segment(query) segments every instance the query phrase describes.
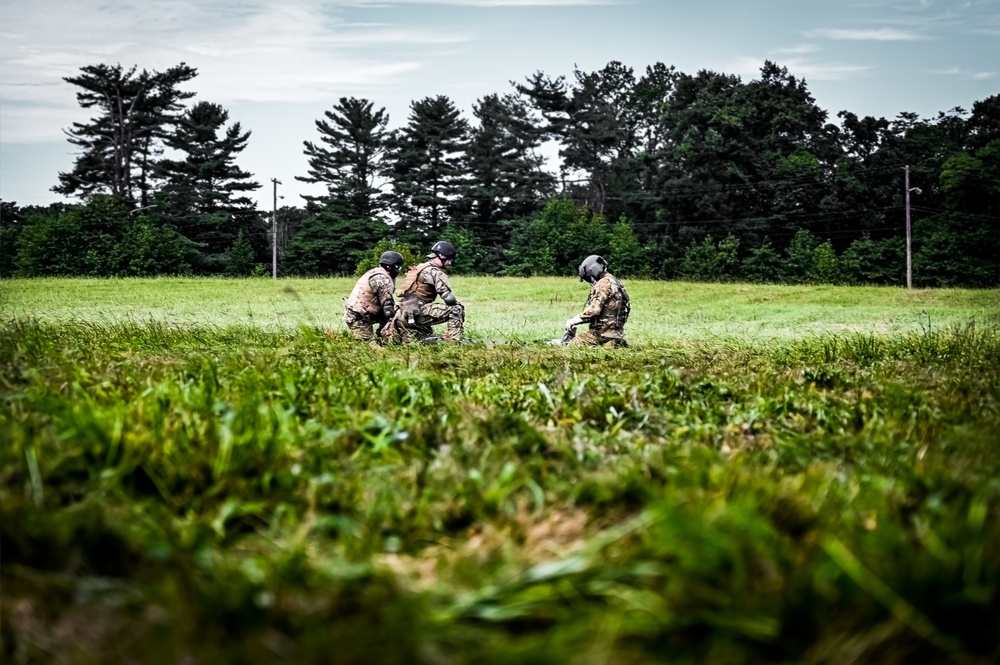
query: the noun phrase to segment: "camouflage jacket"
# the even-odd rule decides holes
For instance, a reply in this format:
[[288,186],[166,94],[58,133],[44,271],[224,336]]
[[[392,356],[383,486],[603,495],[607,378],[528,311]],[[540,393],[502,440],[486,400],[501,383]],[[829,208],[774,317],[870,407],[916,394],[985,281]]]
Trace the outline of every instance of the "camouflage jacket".
[[385,269],[381,267],[377,267],[363,274],[357,282],[346,303],[346,308],[360,314],[365,314],[376,320],[386,320],[394,314],[395,304],[393,297],[394,281]]
[[595,333],[601,337],[619,339],[623,338],[623,330],[630,313],[630,299],[622,283],[608,271],[604,276],[593,285],[583,311],[580,317],[585,322],[589,322],[589,330]]
[[422,304],[433,302],[438,294],[443,298],[452,292],[447,274],[439,267],[430,262],[425,262],[415,266],[408,271],[399,290],[398,295],[403,299],[414,297]]

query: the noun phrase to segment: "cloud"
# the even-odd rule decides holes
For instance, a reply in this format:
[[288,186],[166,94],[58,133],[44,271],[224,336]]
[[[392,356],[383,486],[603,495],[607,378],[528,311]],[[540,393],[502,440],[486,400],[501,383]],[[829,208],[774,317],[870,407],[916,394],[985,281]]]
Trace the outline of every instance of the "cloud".
[[913,32],[892,28],[881,28],[879,29],[823,29],[813,30],[806,33],[808,38],[821,38],[833,40],[872,41],[918,41],[924,38]]
[[936,75],[952,76],[965,79],[978,81],[983,80],[987,80],[998,77],[998,73],[994,71],[970,71],[957,67],[948,67],[950,68],[930,70],[928,73]]
[[[789,73],[797,78],[804,78],[810,81],[840,81],[872,70],[871,66],[839,63],[820,63],[798,58],[783,59],[779,64],[788,69]],[[760,71],[765,59],[745,56],[731,62],[725,70],[738,74],[745,80],[756,78],[760,75]]]
[[819,51],[819,47],[812,44],[801,44],[795,46],[776,49],[770,52],[773,55],[799,55],[811,53]]
[[432,5],[478,7],[562,7],[585,6],[602,6],[628,4],[628,0],[343,0],[342,4],[358,7],[389,7],[401,5]]
[[185,87],[196,90],[200,98],[224,104],[236,101],[281,102],[313,102],[329,99],[335,89],[384,90],[401,84],[431,56],[426,47],[461,46],[469,42],[468,36],[431,25],[423,28],[381,23],[352,23],[331,12],[318,0],[297,0],[294,4],[272,0],[248,0],[239,4],[222,1],[150,0],[142,4],[123,1],[79,0],[68,10],[56,13],[44,4],[26,5],[6,21],[0,43],[0,113],[5,143],[63,139],[60,128],[85,118],[75,101],[76,89],[62,79],[79,73],[80,67],[104,63],[162,71],[183,62],[197,68],[199,76]]

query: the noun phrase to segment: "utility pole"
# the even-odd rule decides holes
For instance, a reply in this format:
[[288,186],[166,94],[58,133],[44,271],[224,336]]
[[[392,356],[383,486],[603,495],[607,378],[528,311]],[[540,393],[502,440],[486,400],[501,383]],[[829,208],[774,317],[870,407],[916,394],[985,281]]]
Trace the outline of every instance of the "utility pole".
[[911,241],[911,224],[910,201],[909,166],[905,165],[905,215],[906,221],[905,225],[906,235],[906,279],[907,289],[912,289],[912,264]]
[[277,245],[278,241],[277,230],[277,218],[276,214],[277,208],[277,185],[282,183],[275,178],[272,178],[273,188],[272,230],[272,273],[273,279],[277,280]]
[[906,267],[907,289],[912,289],[912,258],[911,235],[911,221],[910,198],[910,193],[913,192],[919,194],[923,193],[920,187],[910,187],[909,182],[909,165],[905,167],[905,206],[906,228]]

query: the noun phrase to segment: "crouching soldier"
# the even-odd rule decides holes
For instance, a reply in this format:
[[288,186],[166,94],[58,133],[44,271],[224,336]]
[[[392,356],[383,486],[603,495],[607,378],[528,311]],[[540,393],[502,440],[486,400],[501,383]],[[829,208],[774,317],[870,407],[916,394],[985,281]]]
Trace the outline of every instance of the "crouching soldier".
[[[608,264],[602,256],[590,255],[582,262],[578,269],[580,280],[591,284],[591,290],[582,313],[567,320],[564,338],[571,346],[582,345],[602,346],[610,348],[627,346],[624,336],[624,327],[630,313],[630,299],[622,283],[608,271]],[[576,336],[576,326],[587,322],[590,329]]]
[[373,330],[373,325],[378,324],[380,329],[392,318],[396,311],[395,302],[393,298],[395,279],[401,270],[404,260],[401,254],[393,251],[387,251],[382,254],[379,261],[379,266],[370,270],[360,277],[345,304],[344,321],[348,329],[356,340],[368,342],[372,346],[378,346],[378,335]]
[[[414,266],[407,272],[399,289],[399,305],[394,316],[381,332],[384,341],[396,344],[415,341],[426,341],[434,335],[432,326],[446,323],[445,341],[460,342],[464,331],[465,309],[452,292],[449,280],[444,268],[452,264],[457,254],[455,247],[447,241],[436,242],[427,256],[429,261]],[[439,295],[442,302],[434,302]]]

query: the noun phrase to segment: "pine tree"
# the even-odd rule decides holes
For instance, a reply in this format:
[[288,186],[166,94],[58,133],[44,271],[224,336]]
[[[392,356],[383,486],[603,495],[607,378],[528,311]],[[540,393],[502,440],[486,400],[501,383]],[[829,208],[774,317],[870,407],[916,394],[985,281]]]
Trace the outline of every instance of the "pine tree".
[[202,271],[213,272],[225,269],[224,257],[241,230],[259,252],[266,246],[266,233],[263,221],[248,193],[259,188],[260,184],[250,179],[254,176],[236,166],[235,160],[246,147],[250,132],[244,132],[238,122],[226,127],[230,115],[222,106],[208,102],[198,102],[178,120],[175,132],[166,138],[166,145],[181,155],[182,159],[163,159],[156,164],[155,175],[164,185],[157,194],[156,209],[157,217],[203,247],[205,261],[199,267]]
[[370,220],[379,216],[385,207],[378,178],[386,146],[388,116],[384,108],[374,111],[372,102],[364,99],[342,97],[333,109],[325,112],[326,120],[317,120],[315,124],[320,134],[320,144],[305,141],[305,154],[309,159],[308,177],[297,177],[299,181],[321,184],[327,188],[327,195],[318,197],[305,196],[311,210],[328,208],[339,217],[350,220]]
[[393,135],[386,173],[392,183],[391,208],[397,219],[394,231],[397,239],[421,245],[432,242],[454,215],[456,204],[464,185],[461,163],[468,132],[468,124],[450,99],[444,96],[426,98],[412,103],[408,124]]
[[88,123],[74,123],[66,132],[69,142],[81,150],[71,171],[58,174],[59,183],[51,191],[69,196],[88,196],[93,193],[106,193],[118,198],[131,207],[144,207],[149,204],[148,177],[151,163],[182,108],[182,101],[191,97],[195,93],[179,91],[178,87],[196,76],[197,70],[182,63],[162,73],[140,71],[134,66],[125,71],[121,65],[98,65],[82,67],[80,76],[63,78],[68,82],[82,89],[76,96],[81,108],[97,110],[97,115]]
[[509,239],[504,221],[527,216],[537,211],[544,200],[554,193],[555,178],[543,169],[544,158],[536,152],[541,143],[541,132],[526,103],[515,95],[487,95],[473,106],[473,115],[480,121],[470,131],[463,167],[468,177],[462,201],[464,205],[459,225],[468,227],[481,244],[493,247],[504,246]]

